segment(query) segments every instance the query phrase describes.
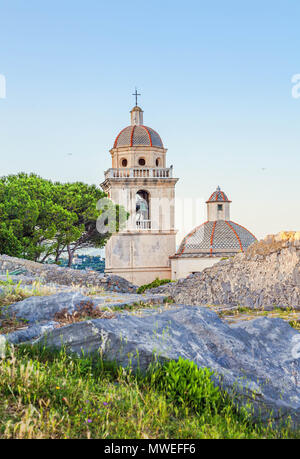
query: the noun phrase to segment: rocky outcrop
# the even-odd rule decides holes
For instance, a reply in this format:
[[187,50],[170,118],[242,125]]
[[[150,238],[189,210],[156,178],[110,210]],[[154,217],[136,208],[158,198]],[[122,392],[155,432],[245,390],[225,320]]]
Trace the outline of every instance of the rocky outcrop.
[[64,344],[68,350],[79,354],[95,352],[101,354],[104,359],[113,360],[126,367],[130,364],[135,368],[146,369],[154,359],[177,359],[181,357],[194,361],[199,367],[209,367],[215,371],[215,383],[235,395],[235,400],[239,403],[244,404],[251,401],[256,414],[261,413],[263,418],[269,417],[272,410],[275,420],[290,415],[297,423],[300,419],[300,361],[297,349],[299,345],[299,333],[281,319],[259,318],[238,326],[230,326],[224,322],[209,308],[181,306],[173,310],[165,310],[160,313],[152,311],[142,316],[126,315],[117,317],[112,320],[98,319],[78,323],[51,331],[37,341],[58,349]]
[[30,324],[36,323],[44,321],[48,321],[54,318],[56,314],[64,310],[71,315],[80,303],[91,303],[91,298],[83,295],[79,292],[73,292],[59,293],[47,296],[33,296],[4,308],[2,312],[2,316],[14,317],[24,320]]
[[247,251],[227,260],[224,260],[200,273],[197,273],[175,283],[168,284],[151,291],[170,295],[178,303],[196,305],[203,304],[244,306],[252,308],[275,307],[291,307],[300,310],[300,233],[281,233],[276,236],[268,236],[265,240],[252,244]]
[[137,287],[121,277],[112,275],[113,276],[104,275],[104,276],[97,272],[80,270],[62,267],[52,264],[44,264],[22,259],[6,256],[8,255],[0,255],[0,270],[4,273],[7,271],[12,272],[10,271],[22,270],[25,279],[31,278],[33,280],[39,279],[45,283],[51,283],[70,286],[74,284],[78,286],[101,286],[104,290],[127,293],[136,293]]
[[86,296],[78,291],[70,291],[68,292],[61,292],[45,296],[31,296],[23,300],[0,309],[0,335],[1,333],[1,319],[10,318],[14,318],[25,323],[32,324],[36,324],[42,322],[51,321],[57,314],[64,313],[70,315],[79,310],[81,306],[88,305],[94,309],[101,310],[108,308],[112,310],[116,308],[119,310],[123,308],[133,306],[140,302],[144,304],[158,305],[164,303],[166,296],[148,293],[142,295],[134,294],[104,294],[101,296]]

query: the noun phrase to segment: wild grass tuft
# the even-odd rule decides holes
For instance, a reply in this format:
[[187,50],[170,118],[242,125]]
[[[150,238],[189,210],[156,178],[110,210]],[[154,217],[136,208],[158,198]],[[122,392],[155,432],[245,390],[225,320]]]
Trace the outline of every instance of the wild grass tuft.
[[159,279],[157,278],[151,283],[140,286],[137,290],[137,293],[140,294],[144,293],[145,291],[149,289],[158,287],[165,284],[172,282],[170,279]]
[[29,286],[22,286],[22,279],[17,283],[14,282],[11,277],[7,274],[7,281],[0,281],[0,285],[3,291],[0,296],[0,307],[9,305],[23,300],[29,297],[34,296],[45,296],[50,295],[57,292],[55,287],[48,286],[42,285],[40,281],[35,281]]

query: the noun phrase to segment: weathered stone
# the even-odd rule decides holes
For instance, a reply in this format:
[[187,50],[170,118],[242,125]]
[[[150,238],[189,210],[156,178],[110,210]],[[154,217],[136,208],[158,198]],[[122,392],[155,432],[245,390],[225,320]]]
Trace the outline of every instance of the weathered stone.
[[262,241],[249,247],[248,251],[237,255],[233,258],[219,263],[176,283],[167,284],[150,291],[154,293],[163,293],[172,297],[178,303],[197,305],[202,304],[246,306],[252,308],[260,308],[272,306],[289,307],[300,309],[300,251],[295,245],[294,241],[288,242],[288,247],[284,247],[282,241],[276,242],[269,238],[270,242]]
[[66,308],[71,314],[81,302],[88,302],[92,301],[90,297],[87,297],[78,292],[67,292],[65,293],[60,293],[47,296],[34,296],[27,298],[24,300],[9,306],[4,309],[2,314],[9,317],[14,316],[19,319],[26,319],[30,324],[53,319],[56,313],[57,313]]
[[78,286],[100,286],[106,290],[111,291],[118,291],[126,293],[128,292],[132,293],[136,292],[137,287],[121,277],[113,275],[110,276],[100,273],[92,271],[77,270],[58,266],[54,264],[46,264],[38,263],[28,260],[16,258],[5,255],[0,255],[0,269],[5,276],[6,271],[12,271],[21,269],[25,280],[28,278],[38,278],[47,284],[51,283],[70,286],[74,284]]
[[100,296],[85,296],[77,291],[62,292],[46,296],[32,296],[24,300],[3,308],[2,313],[2,317],[11,317],[15,315],[17,318],[26,320],[30,323],[36,323],[53,319],[56,313],[66,308],[68,313],[72,313],[81,302],[86,303],[93,303],[94,307],[102,309],[109,307],[110,309],[121,308],[139,303],[152,304],[163,304],[166,297],[165,295],[146,293],[142,295],[136,294],[127,294],[121,293],[119,294],[106,292]]
[[59,326],[59,322],[52,321],[44,324],[38,324],[19,330],[10,333],[5,335],[2,335],[2,339],[11,344],[17,344],[27,342],[31,340],[35,339]]
[[113,360],[126,367],[129,363],[135,368],[146,369],[155,356],[161,359],[176,359],[180,357],[194,361],[199,367],[209,367],[216,372],[215,382],[235,395],[235,400],[243,404],[250,400],[256,412],[267,418],[272,410],[274,418],[278,419],[282,416],[291,415],[295,421],[300,421],[300,373],[297,349],[299,333],[281,319],[259,318],[236,326],[230,326],[221,320],[214,312],[207,308],[180,306],[173,310],[165,310],[161,313],[149,310],[144,316],[125,315],[111,320],[99,319],[81,322],[52,331],[36,342],[45,342],[49,346],[58,348],[64,344],[69,351],[80,353],[100,352],[104,359]]

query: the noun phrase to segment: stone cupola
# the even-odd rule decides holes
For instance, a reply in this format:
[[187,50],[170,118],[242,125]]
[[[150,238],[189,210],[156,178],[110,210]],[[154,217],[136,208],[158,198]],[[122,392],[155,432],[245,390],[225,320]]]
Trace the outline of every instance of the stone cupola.
[[230,206],[231,202],[228,198],[226,194],[221,190],[219,186],[218,186],[215,191],[206,202],[207,204],[207,220],[210,221],[219,221],[217,220],[230,221]]
[[140,107],[136,106],[131,110],[131,125],[134,126],[138,126],[143,125],[143,111]]

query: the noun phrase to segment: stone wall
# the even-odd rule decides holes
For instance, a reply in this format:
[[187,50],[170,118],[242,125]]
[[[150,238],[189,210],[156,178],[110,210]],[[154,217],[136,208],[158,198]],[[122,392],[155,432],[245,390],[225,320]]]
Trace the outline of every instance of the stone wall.
[[197,305],[201,304],[245,306],[253,308],[272,307],[276,306],[300,309],[300,232],[290,232],[268,237],[262,241],[252,244],[245,253],[238,254],[232,259],[221,261],[212,267],[206,269],[202,272],[192,275],[185,279],[159,288],[153,291],[169,294],[178,303]]
[[0,255],[0,272],[5,273],[6,271],[11,272],[20,269],[25,271],[23,275],[30,276],[40,279],[45,283],[51,283],[63,285],[96,286],[101,286],[107,291],[112,291],[128,293],[134,293],[137,287],[121,277],[112,275],[110,276],[101,274],[97,272],[80,270],[76,270],[69,268],[62,267],[52,264],[43,264],[23,259],[16,258],[5,255]]

